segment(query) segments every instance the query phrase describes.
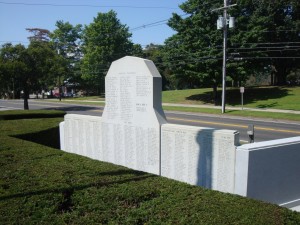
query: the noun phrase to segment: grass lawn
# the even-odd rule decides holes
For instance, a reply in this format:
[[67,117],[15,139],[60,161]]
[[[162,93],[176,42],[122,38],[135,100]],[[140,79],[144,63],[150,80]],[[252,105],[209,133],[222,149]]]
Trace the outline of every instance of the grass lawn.
[[[19,115],[15,118],[11,117],[5,120],[0,120],[0,212],[1,224],[252,224],[300,224],[300,214],[278,206],[233,195],[205,189],[149,174],[67,153],[58,150],[59,139],[58,134],[58,123],[64,119],[60,116],[54,118],[51,110],[49,119],[45,110],[43,118],[28,118],[28,113],[32,112],[38,114],[38,111],[26,111],[25,119]],[[2,118],[11,112],[0,112]]]
[[[245,88],[244,99],[244,107],[265,109],[270,108],[278,109],[295,110],[300,110],[300,87],[277,87],[268,86],[264,87],[259,87]],[[200,89],[192,89],[182,90],[162,91],[162,102],[165,103],[196,104],[201,105],[213,105],[213,94],[211,88],[204,88]],[[226,106],[234,106],[241,107],[241,96],[239,88],[227,88],[226,93]],[[98,101],[105,101],[104,97],[92,96],[91,97],[69,98],[65,99],[66,101],[70,100],[74,103],[75,102],[83,104],[92,104],[101,105],[105,104]],[[221,105],[221,90],[219,87],[218,94],[218,100],[217,105]],[[87,101],[95,101],[94,103]]]
[[[261,87],[245,88],[244,99],[244,106],[252,108],[272,108],[279,109],[296,110],[300,110],[300,87],[271,87]],[[164,91],[162,94],[163,98],[163,102],[173,103],[196,104],[213,104],[212,89],[204,88],[206,89],[190,89],[186,90]],[[241,106],[241,96],[239,88],[228,88],[226,91],[226,104],[232,106]],[[221,89],[219,89],[218,94],[219,98],[218,105],[221,105]]]

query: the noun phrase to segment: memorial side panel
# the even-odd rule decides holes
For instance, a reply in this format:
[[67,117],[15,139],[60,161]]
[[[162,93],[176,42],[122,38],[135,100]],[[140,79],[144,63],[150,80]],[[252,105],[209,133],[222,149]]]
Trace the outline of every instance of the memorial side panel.
[[213,129],[170,124],[166,124],[162,126],[162,134],[161,138],[162,148],[162,176],[185,182],[190,184],[202,186],[211,189],[233,193],[234,179],[235,149],[235,139],[236,137],[234,131],[230,132],[226,131],[217,131]]
[[214,159],[214,173],[213,182],[214,184],[213,189],[225,192],[234,193],[234,178],[236,150],[235,147],[235,134],[232,132],[225,132],[217,131],[214,135],[215,144],[214,149],[215,156]]

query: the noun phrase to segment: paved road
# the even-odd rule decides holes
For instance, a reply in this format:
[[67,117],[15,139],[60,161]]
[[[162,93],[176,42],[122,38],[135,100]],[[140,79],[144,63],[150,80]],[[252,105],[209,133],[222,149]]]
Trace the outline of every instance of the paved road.
[[[232,129],[240,132],[240,141],[248,141],[247,130],[249,124],[253,124],[255,127],[255,142],[298,136],[300,136],[300,122],[288,122],[265,119],[250,119],[237,117],[233,117],[225,115],[209,115],[197,113],[187,113],[166,111],[167,120],[172,123],[196,126],[209,127],[220,129]],[[97,115],[101,116],[104,107],[97,106],[79,105],[55,101],[51,102],[30,100],[29,105],[30,109],[58,109],[66,111],[68,113],[91,115]],[[0,109],[23,109],[23,100],[0,100]]]

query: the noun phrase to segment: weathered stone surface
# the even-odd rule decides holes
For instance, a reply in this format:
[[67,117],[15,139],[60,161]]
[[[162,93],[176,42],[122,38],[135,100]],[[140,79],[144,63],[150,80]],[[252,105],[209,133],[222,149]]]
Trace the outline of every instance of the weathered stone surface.
[[233,193],[234,189],[235,157],[235,149],[240,137],[236,131],[228,130],[217,130],[210,128],[187,126],[171,124],[164,124],[162,127],[161,141],[162,145],[162,176],[185,182],[190,184],[197,185],[216,190]]
[[294,137],[292,138],[288,138],[242,145],[237,148],[236,167],[236,174],[235,193],[240,195],[257,199],[289,207],[300,206],[300,137]]
[[61,137],[61,139],[64,144],[64,151],[100,160],[101,158],[102,147],[101,142],[101,122],[102,118],[95,116],[91,116],[72,114],[66,114],[64,122],[64,137]]
[[161,104],[161,77],[152,61],[134,57],[125,57],[112,63],[112,64],[105,79],[106,103],[102,118],[102,142],[103,156],[102,160],[126,166],[134,169],[152,173],[159,174],[160,140],[160,128],[161,124],[165,123],[165,116]]

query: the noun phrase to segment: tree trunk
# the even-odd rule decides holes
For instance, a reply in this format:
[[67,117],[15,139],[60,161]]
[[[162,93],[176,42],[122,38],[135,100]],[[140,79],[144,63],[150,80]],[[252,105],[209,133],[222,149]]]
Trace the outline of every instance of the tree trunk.
[[286,83],[286,75],[287,77],[286,70],[286,66],[285,64],[286,62],[282,60],[278,61],[276,61],[275,68],[276,68],[276,72],[275,76],[276,74],[275,81],[276,85],[285,85]]
[[29,92],[26,87],[25,89],[24,87],[24,110],[29,110],[28,97],[29,99]]
[[275,73],[271,72],[271,86],[275,85],[274,84],[274,74]]
[[217,89],[217,85],[215,82],[213,85],[213,96],[214,104],[216,107],[218,102]]

